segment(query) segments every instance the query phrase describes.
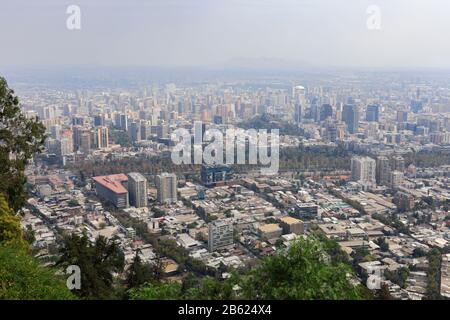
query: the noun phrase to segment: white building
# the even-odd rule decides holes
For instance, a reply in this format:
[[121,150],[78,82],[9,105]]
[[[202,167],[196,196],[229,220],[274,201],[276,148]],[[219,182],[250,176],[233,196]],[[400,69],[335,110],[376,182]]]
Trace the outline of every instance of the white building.
[[376,161],[369,157],[357,157],[359,156],[351,158],[351,176],[352,180],[364,184],[371,184],[375,185],[376,181]]
[[233,244],[233,225],[231,220],[227,219],[223,219],[221,220],[217,220],[212,222],[208,224],[208,248],[211,253],[216,250]]
[[177,201],[177,178],[175,174],[163,173],[157,176],[156,180],[157,192],[157,199],[159,203],[172,203]]
[[140,173],[133,172],[128,174],[128,183],[129,201],[131,205],[137,208],[143,207],[147,207],[147,179]]

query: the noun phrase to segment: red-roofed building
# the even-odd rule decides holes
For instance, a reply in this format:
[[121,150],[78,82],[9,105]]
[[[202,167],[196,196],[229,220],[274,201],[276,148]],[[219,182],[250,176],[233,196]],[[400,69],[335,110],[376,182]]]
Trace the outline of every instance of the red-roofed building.
[[124,174],[113,174],[115,175],[101,176],[93,177],[93,178],[98,196],[110,202],[117,208],[124,208],[128,207],[129,200],[128,199],[128,177]]

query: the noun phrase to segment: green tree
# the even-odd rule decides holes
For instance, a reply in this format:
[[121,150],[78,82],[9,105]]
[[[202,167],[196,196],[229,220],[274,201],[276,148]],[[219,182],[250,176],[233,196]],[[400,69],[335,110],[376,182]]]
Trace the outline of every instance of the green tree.
[[442,259],[441,252],[436,248],[434,248],[429,251],[427,256],[428,258],[427,282],[427,290],[425,295],[426,299],[431,300],[438,300],[442,298],[440,292],[440,279],[441,261],[441,257]]
[[22,237],[22,232],[20,224],[20,217],[15,214],[13,210],[9,207],[5,197],[1,192],[0,194],[0,245],[6,245],[13,244],[21,246],[26,248],[26,244]]
[[109,299],[116,298],[115,293],[112,289],[114,282],[113,274],[122,271],[124,266],[124,258],[123,253],[115,242],[108,240],[102,236],[98,237],[94,243],[90,242],[86,235],[80,236],[72,235],[64,239],[64,245],[61,251],[62,255],[57,264],[66,267],[70,265],[76,265],[80,267],[81,273],[81,289],[73,291],[83,298],[94,299]]
[[140,288],[130,289],[128,292],[129,297],[134,300],[177,300],[182,298],[182,285],[178,283],[163,283],[155,282]]
[[314,237],[310,237],[306,239],[301,238],[286,250],[279,253],[271,257],[265,258],[260,265],[250,271],[248,276],[243,277],[241,285],[243,297],[251,299],[361,299],[362,295],[359,289],[351,284],[348,279],[348,275],[351,274],[351,268],[347,265],[343,263],[332,263],[321,242]]
[[59,299],[64,300],[76,298],[66,286],[63,278],[55,275],[55,271],[49,268],[43,267],[25,252],[22,247],[10,245],[8,246],[0,245],[0,300],[20,299],[21,300],[49,300]]
[[25,203],[26,194],[24,186],[26,182],[26,178],[24,174],[25,166],[35,153],[40,152],[45,140],[45,128],[39,120],[34,118],[28,118],[21,112],[18,97],[14,95],[14,91],[9,88],[5,79],[0,76],[0,192],[5,194],[10,207],[17,212]]
[[143,263],[140,257],[140,252],[139,249],[136,253],[132,263],[128,271],[127,284],[128,288],[133,288],[138,287],[147,282],[153,279],[153,269],[151,265]]

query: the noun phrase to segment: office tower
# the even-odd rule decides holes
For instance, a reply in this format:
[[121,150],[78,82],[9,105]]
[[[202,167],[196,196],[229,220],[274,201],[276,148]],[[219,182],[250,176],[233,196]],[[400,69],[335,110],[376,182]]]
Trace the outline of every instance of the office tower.
[[298,85],[300,86],[296,86],[293,88],[293,92],[294,104],[299,104],[299,105],[304,107],[306,103],[305,94],[305,87]]
[[99,115],[95,115],[94,118],[94,126],[104,126],[105,124],[105,122],[104,115],[100,114]]
[[397,171],[392,171],[390,174],[390,184],[392,189],[398,188],[398,187],[402,185],[403,181],[403,172]]
[[316,122],[320,121],[320,116],[321,108],[320,108],[317,100],[319,99],[315,98],[312,101],[310,108],[310,115],[311,119],[312,119]]
[[293,87],[293,101],[295,108],[294,116],[294,120],[296,123],[300,123],[302,119],[303,115],[304,108],[306,107],[305,88],[302,86],[297,86]]
[[224,122],[223,118],[221,117],[223,116],[218,115],[214,115],[213,119],[213,123],[216,124],[223,124]]
[[77,125],[84,126],[85,122],[85,121],[84,117],[78,116],[76,116],[72,118],[72,123],[73,125]]
[[419,113],[423,107],[423,105],[421,101],[417,100],[411,100],[411,102],[410,107],[412,112],[415,113]]
[[157,137],[161,139],[166,139],[170,137],[169,134],[169,125],[167,124],[159,124],[161,125],[157,126]]
[[52,138],[47,138],[45,142],[45,146],[48,151],[49,154],[55,154],[59,153],[60,144],[60,140],[56,140]]
[[446,135],[444,133],[436,132],[432,132],[434,133],[430,133],[429,138],[431,143],[438,145],[442,144],[444,142]]
[[208,248],[210,252],[216,251],[216,250],[224,248],[233,244],[233,225],[232,220],[226,219],[218,220],[208,223]]
[[85,131],[81,133],[80,138],[79,148],[78,150],[86,154],[87,153],[89,153],[91,149],[91,134],[89,131]]
[[407,122],[408,120],[408,112],[403,110],[398,110],[397,113],[396,118],[397,122]]
[[403,157],[401,156],[394,156],[392,159],[392,169],[396,171],[404,172],[405,170],[405,161]]
[[56,124],[51,126],[50,127],[50,134],[52,138],[58,140],[60,139],[61,127],[60,125]]
[[156,177],[157,197],[158,202],[163,204],[168,203],[172,203],[177,201],[177,178],[175,174],[163,173]]
[[295,104],[294,121],[297,123],[301,123],[303,115],[303,108],[301,104],[297,103]]
[[204,186],[211,187],[224,184],[229,181],[233,179],[233,171],[231,167],[226,165],[207,165],[203,164],[201,168],[201,180]]
[[74,125],[73,127],[72,125],[73,139],[74,150],[77,151],[78,151],[80,146],[81,133],[82,133],[84,129],[82,126],[78,125]]
[[359,182],[365,184],[375,184],[376,180],[376,161],[369,157],[362,157],[356,156],[351,159],[351,175],[352,181]]
[[98,149],[108,148],[109,147],[108,128],[109,127],[103,126],[96,128],[96,137],[95,135],[96,141],[96,145]]
[[147,179],[140,173],[133,172],[128,174],[128,183],[129,201],[131,205],[137,208],[143,207],[147,207]]
[[206,124],[200,121],[195,121],[194,124],[194,143],[199,142],[197,143],[201,143],[203,140],[204,135],[206,131]]
[[331,105],[329,104],[324,104],[321,106],[320,113],[320,121],[324,121],[328,118],[331,118],[333,115],[333,110]]
[[342,120],[346,123],[348,132],[352,134],[356,133],[358,131],[359,123],[359,114],[358,109],[356,105],[350,105],[346,104],[348,105],[344,105],[342,115]]
[[134,121],[130,124],[129,128],[129,132],[130,140],[134,143],[139,142],[141,139],[141,129],[139,123],[138,123],[135,121]]
[[128,207],[128,177],[124,174],[115,174],[113,175],[103,176],[99,176],[93,177],[95,184],[96,191],[98,196],[114,205],[117,208],[124,208]]
[[141,133],[140,133],[142,141],[143,140],[147,140],[148,138],[151,134],[151,129],[150,124],[146,121],[142,120],[140,123],[140,127]]
[[71,154],[74,152],[73,139],[73,134],[71,130],[69,129],[65,129],[61,131],[61,138],[59,142],[59,153],[62,157],[66,155]]
[[391,168],[390,161],[387,157],[383,156],[381,156],[377,158],[376,169],[376,181],[378,185],[387,185],[389,184]]
[[115,122],[116,128],[121,130],[128,131],[128,116],[125,114],[120,114],[120,113],[115,115]]
[[379,120],[379,109],[380,109],[378,105],[368,105],[366,111],[366,121],[371,122],[378,122]]

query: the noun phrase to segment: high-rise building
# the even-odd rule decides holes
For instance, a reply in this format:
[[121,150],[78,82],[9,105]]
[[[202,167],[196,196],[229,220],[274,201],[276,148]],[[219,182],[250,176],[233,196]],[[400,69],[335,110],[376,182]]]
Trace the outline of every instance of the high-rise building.
[[362,157],[356,156],[351,159],[351,175],[352,181],[359,182],[365,184],[376,184],[376,161],[369,157]]
[[401,156],[394,156],[392,159],[392,170],[403,172],[405,171],[405,161],[403,157]]
[[388,185],[390,180],[391,165],[390,162],[389,158],[385,156],[381,156],[377,158],[376,167],[376,180],[378,185]]
[[80,134],[79,149],[82,153],[89,153],[91,149],[91,134],[89,131],[85,131]]
[[294,87],[293,88],[293,103],[295,107],[294,116],[294,120],[297,124],[301,122],[306,105],[305,92],[305,88],[302,86],[296,86]]
[[177,178],[175,174],[163,173],[156,177],[157,195],[157,199],[159,203],[172,203],[177,201]]
[[67,154],[72,154],[74,151],[73,139],[73,135],[72,130],[68,129],[64,129],[61,133],[61,137],[59,141],[59,154],[62,156],[69,155]]
[[58,140],[60,139],[61,127],[60,125],[56,124],[51,126],[50,125],[50,130],[51,136],[52,138]]
[[329,104],[324,104],[321,106],[320,113],[320,121],[323,121],[327,119],[327,118],[331,118],[333,115],[333,110],[331,105]]
[[303,108],[301,104],[297,103],[295,104],[294,121],[297,123],[301,123],[303,115]]
[[216,220],[208,224],[208,248],[210,252],[216,251],[216,250],[224,248],[233,244],[233,224],[231,220],[227,219],[223,219],[219,220]]
[[115,126],[116,128],[121,130],[128,131],[128,117],[126,114],[118,113],[116,113],[114,118]]
[[140,173],[133,172],[128,174],[128,183],[129,201],[131,205],[137,208],[143,207],[147,207],[147,179]]
[[305,87],[298,85],[293,88],[293,92],[294,104],[298,104],[304,107],[306,103],[305,94]]
[[169,129],[169,125],[167,124],[162,124],[157,127],[157,137],[161,139],[166,139],[170,137],[169,133],[170,133]]
[[408,211],[414,208],[415,202],[414,198],[411,194],[405,193],[407,192],[397,191],[394,197],[394,203],[396,204],[397,208],[400,212]]
[[390,184],[392,189],[398,188],[398,187],[402,185],[403,181],[403,172],[397,171],[392,171],[390,174]]
[[359,115],[358,108],[356,105],[352,105],[346,104],[348,105],[344,105],[342,115],[342,120],[346,123],[348,132],[352,134],[356,133],[358,131],[359,123]]
[[396,116],[397,123],[398,122],[407,122],[408,120],[408,112],[404,110],[398,110]]
[[133,143],[141,141],[141,130],[140,125],[138,122],[134,121],[130,124],[129,129],[129,134],[130,138]]
[[104,126],[99,126],[101,127],[97,127],[96,130],[95,140],[97,148],[100,149],[108,148],[109,146],[108,127]]
[[378,105],[368,105],[366,109],[366,121],[371,122],[378,122],[379,120],[379,109],[380,109]]
[[100,114],[99,115],[95,115],[94,118],[94,126],[104,126],[105,124],[105,120],[104,115]]

